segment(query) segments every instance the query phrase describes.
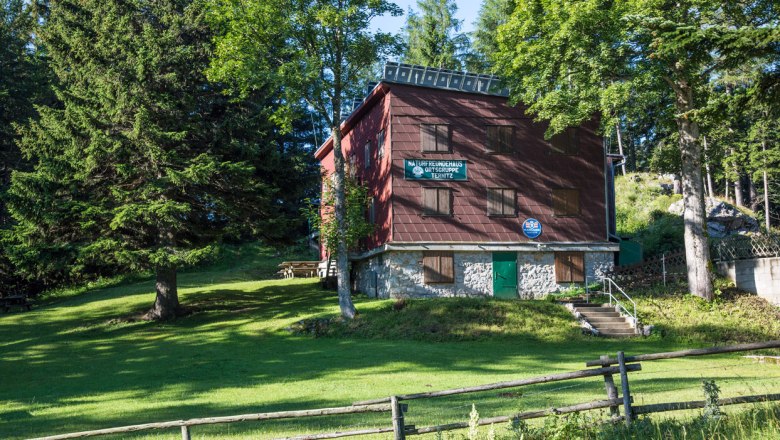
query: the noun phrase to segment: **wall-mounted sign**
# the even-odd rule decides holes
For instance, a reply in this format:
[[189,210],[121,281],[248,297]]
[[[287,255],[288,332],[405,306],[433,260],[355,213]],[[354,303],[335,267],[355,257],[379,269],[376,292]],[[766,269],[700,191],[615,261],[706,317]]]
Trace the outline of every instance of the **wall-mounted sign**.
[[467,181],[467,165],[465,160],[439,160],[417,159],[404,159],[405,179],[410,180],[460,181]]
[[542,233],[542,224],[538,220],[531,218],[524,220],[522,226],[522,230],[525,236],[531,239],[538,238]]

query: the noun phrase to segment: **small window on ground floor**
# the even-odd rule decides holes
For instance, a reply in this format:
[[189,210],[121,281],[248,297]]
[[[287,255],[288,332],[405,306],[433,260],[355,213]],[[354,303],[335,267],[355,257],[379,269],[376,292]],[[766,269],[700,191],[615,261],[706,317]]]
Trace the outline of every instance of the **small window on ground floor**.
[[445,284],[454,282],[454,263],[453,252],[441,251],[428,251],[423,253],[424,284]]
[[555,252],[555,267],[556,283],[580,283],[585,282],[584,252]]

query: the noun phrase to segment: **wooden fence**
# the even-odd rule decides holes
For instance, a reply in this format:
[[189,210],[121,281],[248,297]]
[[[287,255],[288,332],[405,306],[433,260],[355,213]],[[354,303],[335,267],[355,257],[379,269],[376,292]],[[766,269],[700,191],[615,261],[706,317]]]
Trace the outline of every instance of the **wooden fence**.
[[633,287],[658,283],[664,283],[686,278],[687,273],[685,251],[677,251],[648,259],[642,262],[631,265],[615,267],[612,271],[606,274],[606,276],[616,281],[622,286],[629,287]]
[[[622,421],[630,426],[636,415],[706,407],[705,401],[684,401],[634,406],[629,384],[629,373],[642,370],[640,362],[695,356],[700,356],[776,348],[780,348],[780,340],[757,343],[631,356],[625,356],[623,352],[618,352],[616,357],[602,356],[598,359],[585,362],[587,369],[543,376],[446,390],[407,394],[357,402],[345,407],[237,415],[233,416],[193,419],[135,425],[43,437],[33,440],[61,440],[111,434],[135,432],[143,430],[181,428],[182,440],[190,440],[190,428],[194,426],[249,421],[257,421],[377,412],[390,412],[390,426],[349,431],[302,435],[278,440],[315,440],[374,434],[392,433],[394,440],[402,440],[409,436],[468,428],[469,421],[422,427],[405,424],[405,414],[409,409],[408,405],[400,402],[519,387],[593,377],[603,377],[607,398],[555,408],[550,408],[480,419],[476,422],[479,426],[544,417],[553,414],[564,414],[604,408],[609,408],[611,421]],[[729,405],[780,400],[780,394],[764,394],[719,399],[718,405]],[[620,375],[620,389],[615,385],[614,375]]]
[[729,261],[746,259],[776,257],[780,257],[780,236],[774,235],[752,235],[746,236],[740,235],[736,235],[715,241],[711,245],[711,257],[713,261]]

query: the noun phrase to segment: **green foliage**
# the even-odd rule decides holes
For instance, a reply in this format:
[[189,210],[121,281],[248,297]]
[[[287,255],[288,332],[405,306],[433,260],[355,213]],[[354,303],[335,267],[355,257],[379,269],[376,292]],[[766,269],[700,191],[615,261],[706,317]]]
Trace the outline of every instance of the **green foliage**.
[[699,417],[681,416],[672,418],[652,417],[641,417],[633,423],[630,429],[621,424],[603,427],[598,436],[591,438],[607,440],[642,440],[646,439],[695,440],[747,440],[777,438],[780,434],[780,406],[773,404],[771,405],[758,405],[730,413],[728,417],[713,419],[703,419]]
[[360,80],[379,58],[396,53],[400,45],[392,34],[369,32],[368,27],[371,20],[384,14],[399,15],[403,12],[394,4],[384,0],[351,0],[346,2],[333,0],[221,0],[211,3],[210,20],[223,31],[215,40],[216,48],[208,74],[210,78],[228,83],[236,90],[245,93],[257,88],[276,87],[284,98],[279,100],[274,119],[281,127],[290,130],[295,108],[303,101],[311,105],[331,129],[341,122],[342,107],[346,96],[363,96],[358,92],[364,85]]
[[402,59],[405,63],[456,70],[461,70],[464,66],[461,55],[469,45],[468,37],[464,34],[457,33],[461,30],[462,21],[455,18],[457,6],[454,0],[418,0],[417,5],[421,13],[409,12],[404,30],[405,50]]
[[[47,102],[52,98],[50,89],[51,73],[47,65],[44,52],[34,36],[36,24],[34,11],[30,3],[22,0],[1,0],[0,5],[0,229],[7,229],[13,224],[6,208],[5,195],[9,185],[12,171],[29,169],[30,164],[25,159],[17,145],[19,139],[18,126],[36,117],[35,106]],[[0,284],[18,284],[13,274],[14,270],[0,246]]]
[[473,72],[489,72],[493,70],[491,58],[498,50],[498,43],[497,38],[498,28],[505,23],[515,7],[515,0],[484,0],[480,9],[472,36],[473,39],[471,56],[467,60],[467,70]]
[[[233,102],[218,85],[209,83],[203,73],[211,56],[213,30],[206,24],[201,2],[75,2],[64,0],[49,2],[49,16],[39,33],[59,81],[55,89],[60,103],[39,108],[41,118],[22,131],[22,150],[37,163],[33,171],[14,173],[8,204],[17,224],[12,235],[6,242],[10,259],[30,277],[58,280],[76,279],[83,274],[101,275],[166,266],[190,266],[211,257],[221,237],[256,233],[276,238],[290,230],[291,221],[278,213],[288,189],[277,188],[275,176],[292,175],[289,193],[302,198],[294,181],[310,174],[271,136],[266,101],[258,91],[245,99]],[[265,165],[282,168],[269,173]]]
[[773,340],[780,337],[780,311],[764,299],[738,290],[723,281],[717,281],[720,285],[714,300],[710,302],[695,296],[683,293],[685,286],[656,286],[645,291],[634,290],[632,298],[636,301],[640,322],[655,325],[655,331],[662,337],[688,344],[697,344],[704,343],[718,345],[764,340]]
[[[399,46],[396,36],[386,33],[368,31],[371,19],[385,14],[400,15],[402,11],[396,5],[385,0],[222,0],[212,3],[211,19],[223,32],[216,40],[216,57],[211,61],[210,77],[231,84],[243,93],[270,84],[279,87],[281,98],[272,119],[284,130],[290,130],[293,110],[304,102],[311,106],[327,124],[332,138],[335,195],[334,212],[336,228],[344,228],[343,220],[347,216],[345,202],[345,162],[341,144],[342,111],[349,97],[362,96],[357,91],[364,85],[361,80],[381,57],[397,52]],[[356,313],[350,295],[350,286],[347,278],[348,268],[346,235],[343,230],[337,236],[337,266],[339,299],[344,317],[353,317]]]
[[331,178],[324,170],[322,174],[323,192],[318,204],[309,199],[308,206],[304,209],[304,213],[308,219],[313,229],[320,231],[320,241],[325,247],[327,254],[333,256],[337,255],[337,245],[339,238],[343,238],[349,250],[356,250],[360,240],[371,234],[375,230],[375,225],[369,222],[366,214],[371,204],[371,199],[367,187],[360,184],[353,176],[347,176],[345,183],[345,193],[346,215],[342,224],[337,223],[334,215],[335,205],[335,192]]
[[667,252],[679,250],[682,246],[683,240],[683,222],[681,217],[667,212],[671,204],[681,199],[681,195],[669,195],[662,189],[661,185],[671,186],[671,182],[667,181],[646,173],[633,173],[626,176],[617,176],[616,181],[616,215],[618,236],[628,236],[642,244],[644,257],[647,258]]
[[433,341],[437,342],[458,341],[472,341],[496,339],[503,340],[543,340],[547,341],[582,340],[581,330],[571,314],[562,306],[545,301],[507,301],[476,298],[442,299],[434,300],[412,299],[404,300],[403,307],[398,307],[393,301],[384,301],[376,307],[364,310],[355,320],[345,322],[337,319],[331,320],[319,335],[340,338]]
[[706,420],[714,420],[716,421],[724,415],[719,406],[719,401],[720,389],[714,380],[703,380],[702,383],[703,392],[705,397],[705,407],[701,417]]

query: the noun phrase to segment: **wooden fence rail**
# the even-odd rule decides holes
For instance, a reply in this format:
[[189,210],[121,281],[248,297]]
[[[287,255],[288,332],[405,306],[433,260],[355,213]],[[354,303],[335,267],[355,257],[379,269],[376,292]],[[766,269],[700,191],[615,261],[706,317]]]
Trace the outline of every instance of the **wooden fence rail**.
[[[603,368],[582,370],[530,378],[462,388],[421,393],[401,395],[397,396],[397,400],[410,400],[439,397],[478,392],[518,387],[536,384],[546,383],[591,377],[598,376],[602,376],[606,374],[615,374],[620,372],[620,367],[605,367]],[[390,398],[381,398],[378,399],[362,401],[353,403],[353,405],[366,405],[390,402]],[[629,371],[637,371],[641,370],[641,365],[631,365],[627,367]]]
[[[780,341],[769,341],[759,343],[628,356],[619,351],[614,359],[604,354],[599,360],[585,362],[586,366],[594,368],[510,381],[431,392],[409,394],[356,402],[352,406],[306,410],[248,414],[233,416],[204,418],[144,424],[42,437],[33,440],[61,440],[111,434],[135,432],[143,430],[181,428],[182,440],[190,440],[190,426],[252,421],[379,412],[390,412],[392,426],[326,433],[317,433],[284,438],[278,440],[312,440],[329,439],[361,435],[392,433],[395,440],[405,440],[406,436],[468,428],[469,422],[459,422],[418,428],[405,423],[405,414],[409,407],[400,401],[448,396],[593,377],[603,376],[607,399],[566,406],[479,419],[476,424],[485,425],[544,417],[553,414],[564,414],[610,407],[611,421],[623,420],[629,426],[634,417],[640,414],[701,408],[705,407],[705,401],[676,402],[634,406],[629,384],[629,373],[641,370],[641,365],[635,362],[776,348],[780,348]],[[719,399],[719,406],[780,400],[780,394],[742,396]],[[613,377],[616,373],[620,376],[622,396],[618,396],[618,390]],[[619,414],[622,405],[624,415]]]
[[[255,421],[305,417],[350,414],[372,412],[388,412],[392,409],[388,403],[375,405],[354,406],[305,410],[248,414],[232,416],[190,419],[165,422],[151,423],[65,434],[37,438],[31,440],[61,440],[102,435],[133,432],[145,430],[173,428],[188,428],[192,426],[239,422],[244,421]],[[188,429],[182,429],[182,438],[189,438]]]
[[[677,358],[728,353],[777,348],[780,348],[780,340],[762,342],[741,344],[731,346],[706,348],[702,349],[693,349],[677,351],[629,356],[625,358],[625,363]],[[603,358],[585,363],[587,367],[603,365],[613,365],[618,363],[618,358]]]

